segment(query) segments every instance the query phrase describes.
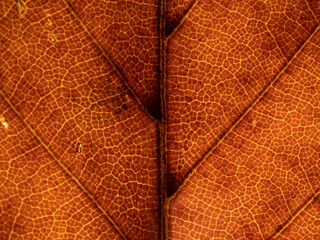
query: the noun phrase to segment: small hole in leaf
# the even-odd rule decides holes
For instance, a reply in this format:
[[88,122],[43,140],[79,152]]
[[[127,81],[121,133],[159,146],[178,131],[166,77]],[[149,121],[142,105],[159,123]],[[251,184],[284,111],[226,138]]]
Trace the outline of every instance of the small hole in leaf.
[[16,0],[18,7],[18,11],[20,15],[22,15],[24,11],[24,6],[20,0]]
[[82,142],[81,144],[78,140],[76,143],[76,152],[81,153],[82,147]]
[[126,104],[123,104],[122,107],[122,109],[127,110],[128,108]]
[[54,36],[50,35],[49,38],[51,42],[55,42],[55,40]]

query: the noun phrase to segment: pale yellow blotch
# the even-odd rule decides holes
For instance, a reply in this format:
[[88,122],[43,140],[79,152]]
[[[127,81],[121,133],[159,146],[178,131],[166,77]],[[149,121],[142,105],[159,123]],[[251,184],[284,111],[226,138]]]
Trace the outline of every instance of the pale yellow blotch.
[[51,42],[55,42],[55,40],[54,36],[50,35],[49,38]]
[[8,123],[6,122],[4,117],[0,116],[0,122],[2,126],[6,129],[8,128]]
[[8,127],[8,123],[6,122],[2,122],[2,125],[5,126],[3,127],[7,129]]
[[255,118],[252,122],[252,125],[255,126],[256,126],[257,122]]
[[50,27],[50,25],[51,27],[53,23],[52,22],[50,19],[47,19],[46,24],[46,26]]

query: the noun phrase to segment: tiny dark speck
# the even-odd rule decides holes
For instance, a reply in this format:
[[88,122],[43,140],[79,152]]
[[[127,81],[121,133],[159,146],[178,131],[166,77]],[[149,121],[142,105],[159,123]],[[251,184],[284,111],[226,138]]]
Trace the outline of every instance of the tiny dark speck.
[[185,99],[187,102],[191,102],[192,101],[192,97],[189,96],[185,96]]
[[282,231],[283,225],[279,224],[281,225],[278,225],[277,229],[276,227],[276,232],[279,232],[281,229]]
[[126,104],[123,104],[122,107],[123,110],[127,110],[128,108]]

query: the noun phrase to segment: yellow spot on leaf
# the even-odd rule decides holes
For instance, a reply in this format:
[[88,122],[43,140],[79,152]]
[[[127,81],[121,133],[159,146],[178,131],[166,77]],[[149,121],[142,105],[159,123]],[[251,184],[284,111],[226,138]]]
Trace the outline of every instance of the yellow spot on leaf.
[[50,35],[49,38],[51,42],[55,42],[55,40],[54,36]]
[[5,120],[5,118],[1,116],[0,118],[0,122],[3,127],[7,129],[8,128],[8,124]]
[[47,19],[46,24],[48,27],[52,26],[52,21],[49,19]]

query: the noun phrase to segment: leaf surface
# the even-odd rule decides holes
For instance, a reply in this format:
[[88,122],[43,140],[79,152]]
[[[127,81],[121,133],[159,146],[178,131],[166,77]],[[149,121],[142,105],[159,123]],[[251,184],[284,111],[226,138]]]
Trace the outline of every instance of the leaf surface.
[[202,239],[269,239],[277,235],[290,220],[300,214],[299,209],[303,206],[309,204],[309,199],[318,198],[320,187],[319,141],[320,137],[319,112],[320,108],[319,79],[320,68],[313,64],[320,56],[320,33],[317,29],[298,55],[282,73],[276,81],[233,129],[201,163],[192,173],[180,192],[175,195],[171,202],[170,217],[171,239],[197,239],[200,235]]
[[280,4],[271,2],[267,4],[260,1],[217,1],[199,1],[177,33],[169,39],[168,44],[167,82],[168,134],[168,164],[169,180],[171,188],[170,192],[175,192],[177,188],[192,169],[219,140],[255,100],[288,64],[290,60],[318,25],[318,19],[315,15],[319,8],[319,4],[311,5],[303,1],[284,1]]
[[106,221],[105,217],[88,196],[66,172],[61,171],[61,167],[44,146],[40,143],[31,130],[27,128],[23,122],[12,108],[2,97],[0,103],[2,114],[10,125],[7,130],[1,129],[0,166],[1,166],[0,175],[1,183],[0,204],[1,208],[0,225],[0,239],[95,239],[102,238],[122,239],[122,237],[110,223]]
[[240,0],[225,1],[193,0],[157,1],[153,0],[101,1],[83,0],[35,1],[3,0],[0,6],[0,239],[315,239],[319,238],[319,216],[320,98],[320,34],[319,30],[320,2],[311,0],[262,1]]
[[[68,171],[70,176],[89,194],[91,199],[105,216],[105,221],[111,221],[120,234],[129,239],[152,239],[158,237],[159,227],[159,206],[157,146],[157,123],[148,116],[87,32],[76,19],[72,11],[63,1],[38,2],[30,1],[25,3],[25,12],[19,17],[15,1],[8,1],[7,12],[1,21],[3,51],[0,59],[9,59],[2,62],[1,96],[18,112],[20,117],[52,154],[55,160],[63,167],[60,171]],[[82,144],[82,151],[77,153],[78,143]],[[9,160],[11,156],[4,156],[4,160]],[[10,128],[12,123],[8,122]]]
[[158,1],[153,0],[133,1],[114,1],[70,0],[68,2],[70,6],[99,43],[107,53],[107,54],[137,95],[143,104],[153,116],[159,118],[160,110],[160,103],[158,73],[159,59],[158,55],[159,47],[159,38]]

